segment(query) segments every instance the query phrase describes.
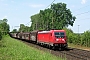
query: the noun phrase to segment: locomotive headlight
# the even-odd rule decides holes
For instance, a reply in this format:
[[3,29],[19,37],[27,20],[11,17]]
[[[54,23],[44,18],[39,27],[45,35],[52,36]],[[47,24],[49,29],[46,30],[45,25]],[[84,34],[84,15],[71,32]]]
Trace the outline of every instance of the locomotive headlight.
[[62,39],[63,41],[65,40],[63,39]]
[[56,39],[56,41],[59,41],[59,39]]
[[65,39],[62,39],[63,42],[65,42]]

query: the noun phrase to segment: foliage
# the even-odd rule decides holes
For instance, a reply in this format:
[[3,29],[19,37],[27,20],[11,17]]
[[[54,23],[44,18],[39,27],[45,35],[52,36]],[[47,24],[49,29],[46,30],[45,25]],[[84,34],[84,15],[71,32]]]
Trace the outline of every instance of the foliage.
[[0,20],[1,21],[0,26],[0,30],[3,32],[9,32],[9,24],[7,24],[7,19],[2,19],[4,20]]
[[63,29],[66,30],[67,40],[68,38],[68,43],[74,43],[72,44],[83,46],[90,47],[90,31],[89,30],[85,32],[82,34],[83,33],[79,34],[75,33],[70,29],[66,28]]
[[66,30],[66,33],[69,44],[70,43],[74,42],[72,41],[73,37],[73,31],[70,29],[64,28],[62,29]]
[[12,33],[13,32],[18,32],[17,29],[13,29]]
[[31,20],[32,24],[31,26],[33,30],[41,30],[39,29],[44,30],[57,29],[62,29],[64,27],[68,27],[68,25],[69,25],[73,26],[74,20],[75,22],[76,17],[72,15],[70,9],[68,9],[66,8],[66,4],[64,3],[58,3],[56,4],[52,4],[50,8],[43,10],[39,10],[41,11],[37,14],[31,16]]
[[9,31],[9,24],[7,24],[8,19],[7,21],[7,19],[2,19],[4,20],[0,20],[0,40],[2,37],[2,35],[6,35]]
[[75,22],[76,17],[72,16],[70,9],[68,9],[66,8],[66,4],[64,3],[59,3],[51,5],[52,13],[53,17],[53,21],[54,25],[53,23],[54,29],[56,26],[56,29],[62,29],[63,27],[67,27],[69,25],[73,26],[74,20]]
[[81,45],[83,45],[87,47],[90,47],[90,31],[89,30],[85,32],[83,32],[85,33],[81,35],[82,39],[81,37]]
[[23,25],[25,24],[20,24],[19,32],[30,32],[30,27]]

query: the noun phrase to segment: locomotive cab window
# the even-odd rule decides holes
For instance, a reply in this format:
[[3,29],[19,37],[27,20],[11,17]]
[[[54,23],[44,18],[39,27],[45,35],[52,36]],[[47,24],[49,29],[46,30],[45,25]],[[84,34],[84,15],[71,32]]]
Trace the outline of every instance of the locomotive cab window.
[[55,32],[54,34],[56,38],[64,38],[65,37],[65,33],[63,32]]

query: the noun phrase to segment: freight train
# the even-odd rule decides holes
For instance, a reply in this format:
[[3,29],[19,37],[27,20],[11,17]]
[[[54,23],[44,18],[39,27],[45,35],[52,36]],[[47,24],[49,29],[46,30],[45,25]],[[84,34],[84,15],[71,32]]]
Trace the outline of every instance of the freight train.
[[51,30],[49,31],[38,31],[24,32],[18,32],[16,33],[12,32],[11,31],[10,36],[15,38],[22,39],[29,41],[31,41],[37,44],[49,47],[49,48],[58,49],[66,49],[68,46],[67,41],[66,34],[65,30]]

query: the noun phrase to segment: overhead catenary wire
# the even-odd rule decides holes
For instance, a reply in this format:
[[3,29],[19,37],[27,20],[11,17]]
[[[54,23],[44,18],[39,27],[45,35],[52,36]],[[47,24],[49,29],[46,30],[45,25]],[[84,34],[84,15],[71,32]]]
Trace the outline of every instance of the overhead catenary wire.
[[[78,9],[75,9],[77,10],[73,12],[75,12],[87,7],[89,7],[90,5],[87,5]],[[90,12],[90,11],[85,11],[87,12],[83,12],[75,15],[76,16],[85,14]]]
[[31,21],[29,21],[29,22],[24,25],[28,25]]
[[[49,7],[55,0],[53,0],[45,9]],[[31,21],[29,21],[29,22],[24,25],[28,25]]]
[[45,9],[49,7],[55,0],[54,0],[51,2],[52,3],[48,5]]
[[90,5],[87,5],[85,6],[75,10],[74,12],[78,12],[77,11],[90,6]]
[[84,12],[79,14],[74,15],[76,16],[84,14],[89,13],[90,11],[86,11],[88,12]]

